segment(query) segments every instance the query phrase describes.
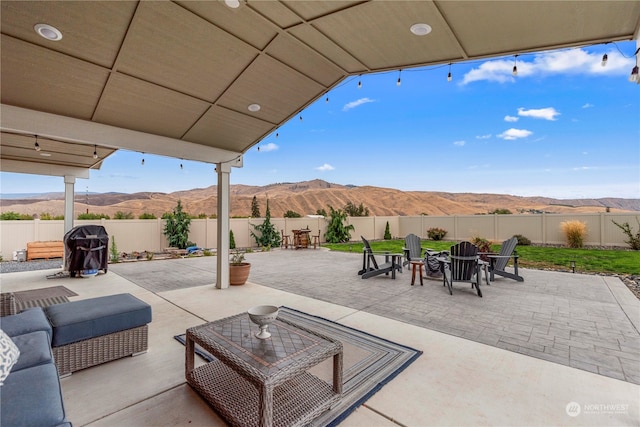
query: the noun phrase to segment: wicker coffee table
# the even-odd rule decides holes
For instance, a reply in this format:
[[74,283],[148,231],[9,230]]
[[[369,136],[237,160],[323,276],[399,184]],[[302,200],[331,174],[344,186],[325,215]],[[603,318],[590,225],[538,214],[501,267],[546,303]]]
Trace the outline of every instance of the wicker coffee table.
[[[186,337],[186,354],[185,373],[187,382],[222,416],[233,426],[291,426],[304,425],[329,408],[340,399],[342,391],[342,373],[343,355],[341,342],[308,330],[287,321],[278,319],[268,327],[272,337],[263,341],[255,337],[258,327],[252,323],[246,313],[237,315],[187,329]],[[306,371],[333,355],[333,386]],[[195,343],[217,358],[210,363],[194,368],[194,357]]]

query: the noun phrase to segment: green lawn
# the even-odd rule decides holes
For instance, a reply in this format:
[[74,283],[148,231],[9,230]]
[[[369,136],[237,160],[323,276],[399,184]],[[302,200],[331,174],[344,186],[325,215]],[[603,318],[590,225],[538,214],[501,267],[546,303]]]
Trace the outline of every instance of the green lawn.
[[[517,246],[516,250],[519,256],[519,267],[542,269],[546,268],[570,270],[570,261],[574,260],[576,264],[576,272],[595,272],[625,274],[640,274],[640,251],[610,249],[579,249],[531,246]],[[380,241],[370,241],[373,251],[388,251],[394,253],[401,253],[404,245],[404,240],[384,240]],[[340,251],[362,253],[363,247],[362,241],[342,244],[323,244],[323,246],[336,251]],[[437,250],[448,250],[455,242],[422,240],[422,247]],[[498,252],[501,245],[492,245],[492,250]]]

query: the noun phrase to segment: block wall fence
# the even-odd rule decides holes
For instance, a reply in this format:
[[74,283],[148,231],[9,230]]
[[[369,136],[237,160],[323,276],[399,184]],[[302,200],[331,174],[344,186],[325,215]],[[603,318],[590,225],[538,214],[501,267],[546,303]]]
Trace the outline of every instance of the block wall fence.
[[[560,225],[563,221],[578,220],[587,224],[586,246],[627,247],[625,234],[611,221],[621,223],[628,222],[635,234],[639,229],[640,213],[547,214],[499,215],[409,216],[385,216],[349,217],[347,222],[356,228],[351,233],[351,241],[360,241],[360,236],[373,240],[382,239],[388,221],[392,237],[403,238],[408,234],[413,233],[426,240],[428,228],[436,227],[448,230],[445,240],[460,241],[479,236],[496,242],[500,242],[516,234],[522,235],[539,244],[564,244],[565,240]],[[169,245],[163,233],[164,219],[140,220],[104,220],[76,220],[75,225],[95,224],[104,226],[110,238],[110,244],[114,237],[119,252],[146,251],[160,252]],[[64,240],[64,221],[34,219],[36,220],[0,221],[0,253],[4,260],[11,260],[15,251],[26,249],[28,242],[39,241]],[[215,249],[217,244],[217,234],[216,219],[191,219],[189,240],[201,247]],[[321,242],[325,242],[324,235],[328,223],[324,218],[271,218],[275,228],[291,235],[293,229],[310,228],[313,234],[320,230]],[[263,218],[230,219],[230,225],[237,248],[256,247],[255,241],[251,234],[253,226],[263,223]]]

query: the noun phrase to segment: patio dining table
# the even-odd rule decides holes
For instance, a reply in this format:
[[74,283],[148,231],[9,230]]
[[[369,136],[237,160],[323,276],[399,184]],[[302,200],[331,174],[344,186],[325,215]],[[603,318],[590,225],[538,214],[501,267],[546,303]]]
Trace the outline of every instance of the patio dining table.
[[294,237],[294,248],[297,249],[304,248],[308,248],[309,244],[310,238],[309,238],[311,230],[309,229],[300,229],[296,230],[292,230]]

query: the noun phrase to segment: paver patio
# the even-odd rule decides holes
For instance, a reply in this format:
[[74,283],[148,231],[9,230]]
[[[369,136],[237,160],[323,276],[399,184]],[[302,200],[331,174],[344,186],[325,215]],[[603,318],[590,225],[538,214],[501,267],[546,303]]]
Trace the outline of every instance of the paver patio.
[[[273,288],[362,311],[534,357],[640,385],[640,302],[619,279],[614,277],[523,269],[524,283],[498,277],[489,287],[483,286],[483,298],[479,298],[471,288],[463,284],[454,285],[453,295],[449,295],[440,280],[425,280],[424,286],[410,286],[410,272],[406,269],[393,280],[383,275],[364,280],[356,274],[361,267],[361,254],[333,252],[324,250],[275,250],[264,253],[249,253],[246,258],[253,264],[249,281]],[[176,262],[172,260],[111,265],[110,270],[145,288],[155,292],[214,283],[216,258],[203,257]]]

